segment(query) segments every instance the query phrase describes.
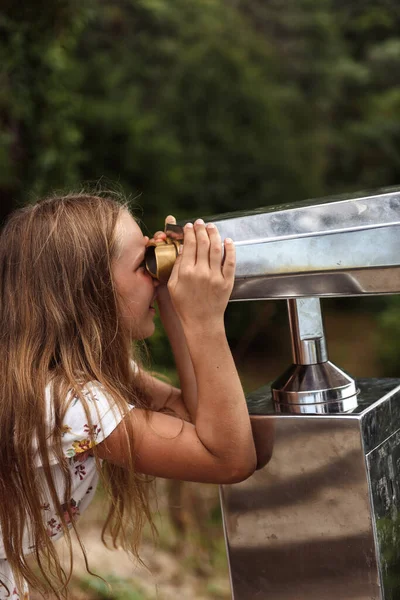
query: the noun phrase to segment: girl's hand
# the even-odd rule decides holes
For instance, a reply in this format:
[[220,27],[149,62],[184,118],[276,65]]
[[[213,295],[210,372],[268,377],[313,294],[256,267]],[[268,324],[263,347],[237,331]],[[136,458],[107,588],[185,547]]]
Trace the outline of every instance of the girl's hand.
[[235,269],[235,248],[233,242],[229,238],[224,241],[225,256],[223,261],[221,236],[213,223],[206,224],[199,218],[194,224],[188,223],[184,229],[184,242],[182,248],[182,253],[178,256],[168,283],[168,287],[174,307],[184,326],[196,327],[213,326],[213,324],[220,324],[233,288]]
[[[163,231],[157,231],[153,236],[153,238],[149,241],[160,241],[164,240],[165,241],[167,236],[165,232]],[[176,220],[174,216],[172,215],[168,215],[165,219],[165,225],[168,224],[176,224]]]
[[[180,385],[181,389],[174,402],[173,408],[179,415],[190,415],[190,420],[194,423],[196,419],[198,393],[197,392],[197,384],[192,362],[182,324],[174,308],[168,289],[167,285],[163,284],[157,284],[157,302],[161,321],[166,332],[172,349],[179,377]],[[166,236],[165,232],[159,231],[154,234],[154,241],[165,240]],[[165,223],[176,223],[175,219],[171,214],[165,218]]]
[[[167,285],[159,283],[157,290],[157,303],[160,309],[162,319],[163,315],[163,309],[167,309],[169,313],[171,311],[175,312],[173,308],[168,290]],[[167,237],[165,231],[157,231],[153,237],[150,241],[165,241]],[[174,216],[168,215],[165,219],[165,224],[171,223],[176,225],[176,220]]]

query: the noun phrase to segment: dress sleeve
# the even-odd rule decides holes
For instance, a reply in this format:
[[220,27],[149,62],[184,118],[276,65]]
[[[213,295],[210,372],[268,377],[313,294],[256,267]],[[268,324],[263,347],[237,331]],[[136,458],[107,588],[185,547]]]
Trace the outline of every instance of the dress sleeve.
[[[72,458],[89,450],[109,436],[125,416],[105,392],[101,385],[97,383],[92,382],[85,385],[83,393],[86,402],[87,410],[90,415],[90,419],[88,419],[85,409],[81,400],[77,397],[72,397],[69,402],[63,421],[62,428],[62,443],[63,451],[66,457]],[[127,404],[125,414],[126,414],[135,407]]]

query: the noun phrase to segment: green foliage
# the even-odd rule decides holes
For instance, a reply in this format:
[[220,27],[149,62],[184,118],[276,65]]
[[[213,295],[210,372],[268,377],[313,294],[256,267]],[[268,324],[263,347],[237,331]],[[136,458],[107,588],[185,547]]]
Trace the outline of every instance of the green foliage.
[[79,587],[90,595],[93,599],[104,600],[146,600],[148,597],[140,587],[132,587],[132,580],[121,578],[111,575],[104,580],[99,578],[90,578],[88,577],[81,580]]
[[125,187],[143,192],[142,202],[147,223],[153,227],[159,226],[166,212],[175,212],[178,217],[227,211],[247,205],[253,207],[279,201],[288,195],[309,193],[303,179],[304,165],[290,138],[286,113],[282,106],[282,90],[278,82],[277,57],[265,39],[262,43],[239,17],[235,10],[227,8],[222,2],[199,2],[195,0],[143,1],[101,5],[91,29],[81,42],[78,53],[86,58],[83,67],[84,105],[81,113],[85,155],[89,158],[83,165],[83,177],[93,180],[102,175],[112,178],[118,177]]
[[[159,228],[168,212],[178,217],[203,216],[245,207],[250,208],[343,191],[393,185],[399,181],[400,163],[400,57],[400,7],[396,0],[247,0],[86,0],[55,0],[49,4],[42,0],[19,4],[4,0],[0,12],[0,221],[12,207],[57,189],[79,189],[84,181],[115,181],[127,194],[136,196],[149,232]],[[243,331],[252,320],[249,310],[243,312],[240,327]],[[153,345],[154,354],[164,355],[165,339]],[[240,338],[239,326],[230,324],[233,336]],[[396,308],[391,307],[387,318],[396,319]],[[398,360],[394,345],[386,351]]]
[[159,315],[157,313],[155,320],[155,324],[156,326],[154,334],[146,342],[149,352],[149,367],[156,370],[159,375],[166,378],[174,385],[178,384],[176,374],[173,370],[174,362],[173,355],[168,340],[162,326]]
[[399,573],[400,555],[398,542],[400,531],[400,522],[399,518],[382,517],[377,520],[377,534],[379,545],[380,554],[382,561],[382,571],[385,595],[389,600],[400,600],[400,580]]
[[14,204],[26,201],[36,194],[42,194],[54,187],[75,185],[79,178],[80,144],[80,133],[75,120],[81,108],[74,83],[75,64],[72,59],[74,46],[86,23],[88,13],[87,9],[83,10],[75,0],[59,0],[50,4],[38,1],[22,7],[15,4],[6,5],[0,14],[0,53],[1,59],[0,88],[0,181],[2,200],[7,202],[8,209]]
[[388,376],[398,377],[400,372],[400,351],[399,347],[400,331],[400,298],[396,296],[389,299],[386,307],[379,316],[380,328],[380,333],[378,341],[379,345],[383,368],[383,373]]

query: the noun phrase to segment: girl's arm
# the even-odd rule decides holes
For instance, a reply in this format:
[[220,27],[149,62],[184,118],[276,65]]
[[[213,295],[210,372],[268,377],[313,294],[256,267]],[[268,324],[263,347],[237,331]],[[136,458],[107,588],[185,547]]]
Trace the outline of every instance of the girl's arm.
[[[153,376],[148,372],[141,370],[140,373],[146,400],[150,409],[157,411],[165,409],[170,410],[178,416],[188,421],[195,422],[197,403],[197,386],[193,367],[186,340],[181,323],[173,306],[167,286],[160,283],[157,289],[157,301],[161,320],[169,340],[174,357],[180,383],[179,389]],[[154,240],[166,240],[166,232],[159,231],[154,234]],[[176,223],[175,217],[170,215],[165,218],[165,223]]]
[[[145,377],[144,382],[147,393],[150,407],[159,410],[165,408],[172,409],[177,415],[195,423],[197,404],[197,385],[193,366],[182,325],[173,305],[167,285],[159,284],[157,291],[157,302],[161,320],[171,346],[180,383],[180,390],[165,383],[150,379],[150,376]],[[166,236],[164,232],[158,231],[153,238],[157,240],[165,240]],[[165,218],[165,223],[176,223],[175,217],[170,215]]]
[[182,393],[180,389],[164,381],[159,379],[147,371],[140,369],[140,379],[144,394],[146,405],[153,411],[161,411],[166,410],[177,416],[182,418],[190,422],[193,420],[183,400]]
[[193,423],[196,421],[197,401],[197,394],[198,394],[196,377],[185,334],[180,320],[174,308],[167,286],[160,285],[157,290],[157,301],[160,313],[161,320],[169,340],[174,357],[180,384],[180,396],[174,396],[175,404],[178,411],[184,409],[189,415],[190,419]]
[[[256,456],[247,407],[241,385],[225,335],[223,316],[234,283],[235,251],[233,243],[225,239],[225,259],[222,266],[221,239],[215,226],[210,225],[206,228],[203,222],[196,222],[195,227],[188,224],[185,228],[185,241],[182,254],[177,259],[168,285],[173,305],[181,324],[196,381],[197,397],[196,423],[191,424],[165,414],[137,409],[130,411],[126,418],[131,419],[134,430],[133,444],[137,469],[141,472],[162,477],[222,483],[243,480],[255,470]],[[130,464],[126,454],[130,451],[125,441],[123,422],[98,447],[98,456],[121,465]]]

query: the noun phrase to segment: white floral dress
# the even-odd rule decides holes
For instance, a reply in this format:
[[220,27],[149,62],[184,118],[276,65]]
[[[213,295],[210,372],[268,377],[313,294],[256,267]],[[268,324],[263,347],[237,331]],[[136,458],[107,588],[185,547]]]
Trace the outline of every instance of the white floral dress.
[[[91,430],[81,401],[77,398],[72,398],[67,409],[63,425],[62,442],[64,454],[68,459],[72,485],[70,504],[74,516],[78,517],[87,507],[93,498],[99,479],[95,459],[88,454],[91,447],[107,438],[120,422],[122,418],[121,414],[103,392],[100,385],[96,383],[90,383],[85,386],[84,394],[91,417],[92,426]],[[5,557],[3,543],[0,535],[0,579],[6,582],[7,589],[0,584],[0,600],[29,600],[29,594],[27,586],[22,590],[17,591],[13,574]],[[43,513],[49,536],[55,540],[62,536],[61,524],[50,502],[45,502],[42,507]],[[63,478],[61,474],[61,470],[56,458],[50,450],[50,461],[54,480],[59,491],[59,497],[63,499]],[[32,551],[28,532],[25,533],[24,548],[26,553]],[[49,385],[46,389],[46,402],[51,415],[51,388]],[[42,468],[39,460],[37,460],[38,469]],[[129,411],[134,406],[128,406]]]

